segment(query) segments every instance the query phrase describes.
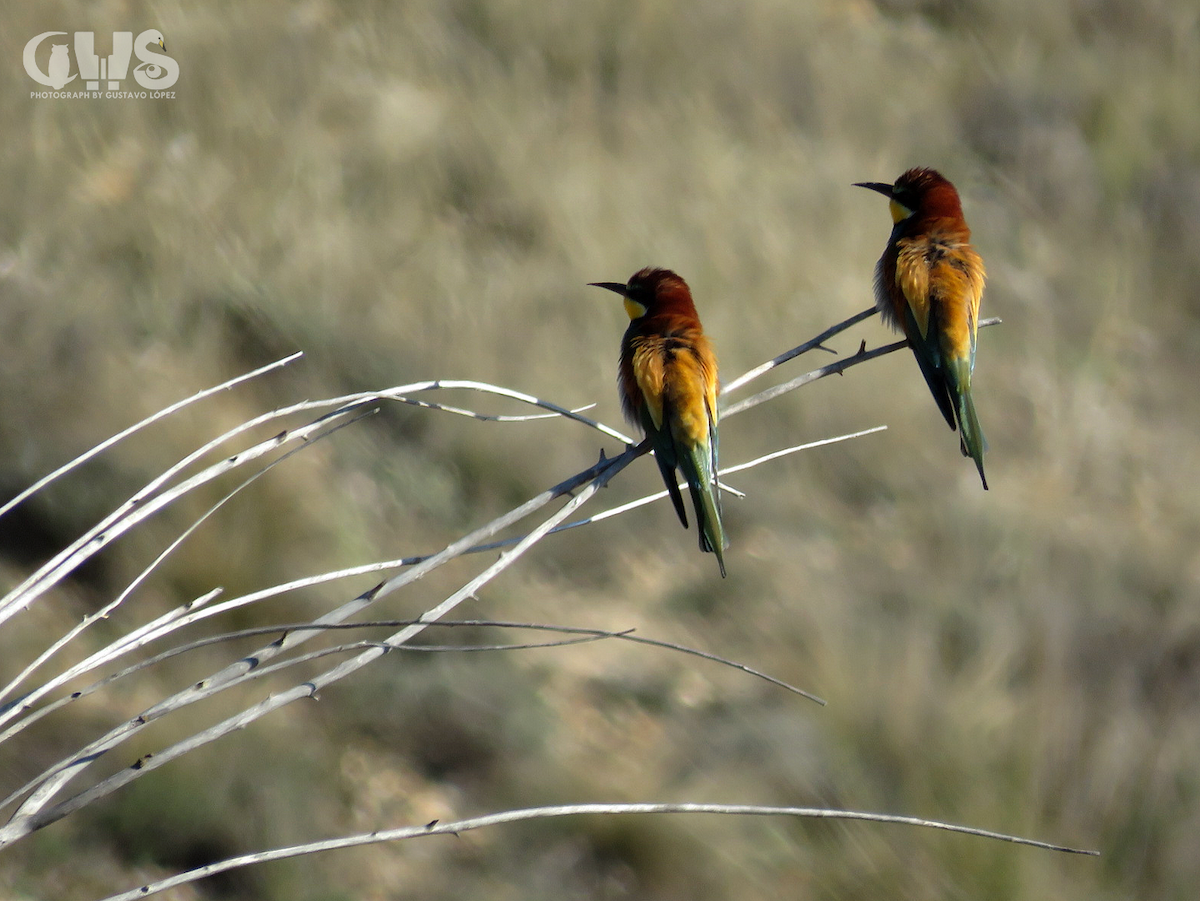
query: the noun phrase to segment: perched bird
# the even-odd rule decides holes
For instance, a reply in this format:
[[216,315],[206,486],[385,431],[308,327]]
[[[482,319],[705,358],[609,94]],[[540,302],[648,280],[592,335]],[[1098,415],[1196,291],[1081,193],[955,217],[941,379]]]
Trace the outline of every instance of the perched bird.
[[721,519],[718,479],[718,372],[716,356],[698,318],[688,284],[672,270],[646,267],[632,276],[626,284],[605,282],[591,284],[620,294],[631,321],[621,343],[618,384],[625,416],[650,438],[658,465],[679,517],[686,529],[689,524],[674,470],[680,469],[690,492],[699,527],[701,551],[715,552],[722,577],[726,575],[723,552],[728,546]]
[[987,445],[978,420],[971,392],[971,378],[975,362],[978,315],[985,277],[984,263],[970,244],[970,230],[963,216],[959,195],[951,182],[933,169],[915,167],[902,174],[894,184],[868,182],[855,184],[887,196],[894,225],[886,249],[876,266],[875,287],[876,305],[887,324],[905,333],[925,379],[951,429],[959,429],[961,453],[974,459],[985,491],[988,487],[983,462]]

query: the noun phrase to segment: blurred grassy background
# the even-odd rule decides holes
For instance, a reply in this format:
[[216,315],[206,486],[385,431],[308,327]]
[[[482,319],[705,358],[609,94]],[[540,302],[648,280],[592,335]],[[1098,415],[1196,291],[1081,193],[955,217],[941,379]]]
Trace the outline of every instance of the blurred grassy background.
[[[946,430],[909,354],[898,354],[730,421],[722,436],[724,462],[881,422],[888,432],[737,475],[747,500],[727,502],[733,545],[725,583],[664,505],[550,540],[464,613],[629,629],[739,658],[827,697],[822,710],[722,668],[618,643],[509,655],[391,656],[328,694],[170,766],[7,851],[0,889],[9,898],[92,898],[179,867],[269,845],[538,803],[645,799],[833,805],[940,818],[1103,850],[1099,861],[896,827],[684,817],[553,822],[321,856],[242,872],[204,887],[205,896],[237,898],[1191,898],[1200,879],[1200,504],[1196,374],[1200,309],[1200,12],[1193,3],[1080,0],[540,4],[522,0],[292,3],[8,3],[2,10],[0,241],[0,485],[8,494],[164,404],[297,348],[305,362],[170,421],[26,505],[0,532],[0,563],[8,584],[209,435],[280,403],[433,377],[477,377],[618,418],[613,378],[624,312],[585,282],[622,279],[650,262],[687,276],[728,378],[870,304],[872,268],[891,227],[884,203],[849,183],[892,179],[910,165],[934,165],[956,182],[990,276],[984,311],[1005,321],[981,336],[975,394],[990,443],[988,494]],[[394,408],[293,460],[197,534],[106,628],[110,632],[220,584],[231,593],[330,568],[432,549],[596,458],[597,436],[570,424],[490,425]],[[138,31],[158,27],[181,70],[173,101],[35,101],[19,62],[25,41],[46,30]],[[0,634],[5,676],[131,578],[203,505],[160,518]],[[0,755],[8,786],[212,664],[216,657],[179,666]],[[285,600],[226,626],[295,619],[352,596],[344,583]],[[605,495],[613,501],[657,487],[654,466],[642,460]],[[453,572],[378,611],[405,617],[438,598]],[[842,354],[889,337],[875,319],[834,343]]]

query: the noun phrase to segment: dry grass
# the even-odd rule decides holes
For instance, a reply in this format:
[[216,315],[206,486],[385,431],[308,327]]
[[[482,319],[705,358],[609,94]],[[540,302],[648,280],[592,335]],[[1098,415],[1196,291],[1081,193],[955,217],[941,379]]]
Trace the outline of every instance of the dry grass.
[[[223,898],[1187,898],[1200,881],[1200,692],[1200,500],[1195,369],[1200,267],[1200,15],[1186,3],[888,2],[556,5],[480,0],[355,4],[310,0],[299,4],[11,5],[2,14],[2,142],[0,478],[9,493],[166,402],[298,347],[304,366],[162,427],[30,505],[1,535],[8,582],[206,436],[279,402],[436,376],[482,378],[617,418],[613,374],[623,312],[583,283],[625,277],[647,262],[674,267],[690,281],[727,373],[737,373],[863,307],[889,224],[882,202],[849,185],[933,164],[958,183],[990,276],[984,311],[1006,321],[980,339],[977,398],[991,446],[987,495],[942,423],[911,359],[898,354],[732,421],[721,437],[725,460],[884,421],[890,431],[735,478],[749,498],[730,504],[730,578],[723,584],[664,506],[554,539],[481,599],[471,614],[640,630],[745,660],[829,698],[821,711],[725,672],[618,644],[500,658],[405,659],[340,688],[335,702],[291,712],[145,780],[147,789],[38,833],[0,867],[0,895],[89,899],[217,853],[540,801],[658,799],[833,804],[947,819],[1103,849],[1103,860],[1069,859],[961,838],[858,825],[692,820],[555,823],[313,858],[220,884]],[[234,591],[363,560],[429,549],[594,459],[596,436],[561,424],[488,425],[392,409],[270,476],[256,495],[189,541],[137,603],[163,607],[222,584]],[[173,102],[36,102],[16,64],[25,40],[45,30],[161,29],[182,72]],[[188,520],[182,512],[140,535],[0,636],[4,671],[134,573]],[[0,756],[13,781],[62,749],[57,743]],[[657,483],[647,463],[624,474],[613,500]],[[835,343],[841,353],[886,337],[875,320]],[[188,839],[184,816],[156,827],[167,800],[207,825]],[[92,722],[65,722],[56,743],[92,734]],[[345,595],[333,589],[300,600],[313,610]]]

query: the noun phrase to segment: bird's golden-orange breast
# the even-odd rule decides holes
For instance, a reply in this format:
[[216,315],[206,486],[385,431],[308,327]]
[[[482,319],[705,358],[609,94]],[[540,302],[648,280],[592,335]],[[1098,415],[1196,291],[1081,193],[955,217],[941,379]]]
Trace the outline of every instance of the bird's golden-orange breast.
[[[911,238],[898,241],[895,278],[897,287],[901,296],[911,312],[922,337],[926,337],[928,333],[930,282],[930,271],[928,261],[928,241],[923,238]],[[901,315],[899,318],[902,323],[905,318]]]
[[666,373],[661,352],[659,348],[660,340],[652,338],[641,338],[634,341],[631,369],[637,393],[642,401],[641,407],[647,411],[656,429],[662,429],[664,384]]
[[931,294],[937,306],[940,331],[938,338],[944,355],[951,359],[966,359],[971,356],[978,324],[978,316],[985,275],[982,261],[970,245],[958,245],[937,261],[931,271]]
[[701,335],[702,344],[690,346],[687,351],[675,354],[668,365],[664,388],[664,405],[673,412],[672,431],[676,442],[689,446],[705,445],[708,441],[710,418],[715,420],[716,375],[715,358]]

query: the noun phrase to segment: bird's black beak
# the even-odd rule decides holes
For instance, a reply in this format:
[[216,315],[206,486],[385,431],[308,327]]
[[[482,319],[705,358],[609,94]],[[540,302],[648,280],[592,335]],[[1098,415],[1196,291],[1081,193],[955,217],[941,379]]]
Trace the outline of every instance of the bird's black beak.
[[619,294],[625,297],[629,296],[628,286],[624,283],[602,282],[597,283],[589,283],[589,286],[601,287]]
[[890,199],[894,199],[895,190],[892,184],[869,182],[864,183],[854,183],[854,186],[862,187],[882,194]]

